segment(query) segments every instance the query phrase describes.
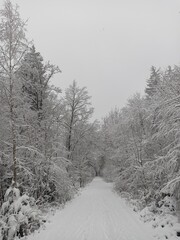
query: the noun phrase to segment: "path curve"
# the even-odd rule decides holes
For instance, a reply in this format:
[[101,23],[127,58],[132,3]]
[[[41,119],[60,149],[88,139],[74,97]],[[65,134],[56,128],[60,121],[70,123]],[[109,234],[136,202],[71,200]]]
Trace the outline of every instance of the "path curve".
[[95,178],[86,188],[82,190],[81,194],[74,199],[62,210],[57,212],[51,220],[51,223],[47,224],[46,229],[37,234],[30,236],[27,240],[152,240],[151,234],[151,230],[147,228],[147,226],[140,221],[137,216],[125,203],[119,196],[112,191],[112,184],[104,182],[101,178]]

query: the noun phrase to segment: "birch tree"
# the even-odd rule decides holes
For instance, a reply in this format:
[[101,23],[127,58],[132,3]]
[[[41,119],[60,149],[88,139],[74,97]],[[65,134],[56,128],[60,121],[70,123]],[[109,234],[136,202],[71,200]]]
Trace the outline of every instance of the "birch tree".
[[11,138],[9,143],[11,147],[12,151],[11,157],[13,164],[13,179],[16,184],[17,180],[17,133],[16,129],[17,125],[17,107],[20,100],[18,97],[17,93],[19,90],[20,83],[18,78],[17,73],[20,67],[21,61],[27,50],[28,43],[25,36],[26,28],[26,23],[20,17],[18,10],[18,6],[12,4],[10,0],[5,0],[3,8],[0,12],[1,17],[0,22],[0,59],[1,59],[0,63],[1,83],[4,101],[6,101],[8,113],[9,125]]

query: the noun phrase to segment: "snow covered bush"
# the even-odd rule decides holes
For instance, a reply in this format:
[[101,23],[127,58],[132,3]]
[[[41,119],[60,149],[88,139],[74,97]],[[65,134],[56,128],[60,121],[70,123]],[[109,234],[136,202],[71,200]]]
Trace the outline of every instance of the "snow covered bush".
[[7,190],[4,197],[4,202],[2,205],[0,213],[0,239],[7,240],[13,240],[16,236],[18,237],[22,237],[29,234],[30,233],[39,228],[42,221],[40,212],[36,207],[34,198],[32,198],[24,194],[21,197],[19,189],[17,188],[12,184]]
[[52,165],[50,171],[50,177],[49,182],[51,185],[51,190],[52,189],[54,185],[54,192],[51,191],[53,197],[51,200],[51,202],[55,202],[64,203],[72,198],[75,192],[75,188],[74,188],[71,180],[68,175],[67,171],[65,169],[63,164],[54,164],[56,165]]
[[159,210],[159,212],[168,213],[174,213],[175,211],[175,204],[176,206],[175,201],[171,196],[165,196],[163,199],[158,202]]

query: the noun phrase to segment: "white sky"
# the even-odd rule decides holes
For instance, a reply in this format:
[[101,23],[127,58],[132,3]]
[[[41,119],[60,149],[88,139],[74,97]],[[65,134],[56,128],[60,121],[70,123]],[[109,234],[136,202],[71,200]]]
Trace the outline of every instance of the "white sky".
[[100,119],[108,113],[114,106],[123,107],[130,96],[137,92],[143,93],[149,73],[150,67],[153,65],[164,68],[168,65],[180,64],[180,0],[14,0],[20,7],[20,12],[23,19],[29,19],[28,24],[28,36],[33,39],[37,51],[41,53],[45,60],[49,60],[54,64],[59,66],[62,72],[54,78],[53,83],[64,91],[75,78],[81,87],[86,86],[92,98],[92,102],[95,109],[94,117]]

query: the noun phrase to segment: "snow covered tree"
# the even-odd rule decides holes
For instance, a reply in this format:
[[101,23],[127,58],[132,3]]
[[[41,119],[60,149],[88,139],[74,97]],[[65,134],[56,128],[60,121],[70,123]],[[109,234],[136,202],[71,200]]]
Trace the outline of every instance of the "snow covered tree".
[[1,11],[1,22],[0,29],[1,33],[0,40],[0,68],[1,72],[0,83],[0,142],[0,202],[2,205],[4,193],[14,179],[15,186],[18,183],[21,187],[22,193],[26,191],[30,195],[35,197],[39,204],[46,202],[57,201],[61,202],[70,199],[74,190],[66,169],[69,164],[66,158],[66,150],[64,146],[64,139],[65,137],[63,124],[65,113],[64,104],[59,96],[60,90],[55,87],[50,85],[51,78],[60,71],[58,67],[53,65],[48,62],[44,63],[40,53],[36,51],[34,46],[29,49],[28,42],[25,37],[25,23],[21,19],[18,12],[18,7],[13,5],[9,0],[4,2],[4,7]]
[[26,124],[27,128],[23,132],[24,136],[26,136],[26,147],[20,151],[22,156],[23,155],[26,160],[26,169],[28,168],[34,177],[31,180],[31,177],[26,180],[33,195],[41,204],[47,201],[49,202],[54,201],[65,201],[70,198],[71,192],[71,183],[69,180],[66,168],[69,163],[65,158],[65,150],[63,147],[64,131],[62,125],[65,112],[63,103],[61,99],[58,95],[62,90],[50,85],[50,80],[55,74],[60,72],[59,68],[49,63],[44,63],[40,53],[36,52],[35,47],[32,47],[27,53],[22,61],[22,65],[18,73],[22,82],[22,93],[27,104],[30,104],[30,112],[25,114]]
[[[70,171],[71,175],[74,179],[75,182],[79,182],[80,186],[81,187],[82,187],[88,182],[96,175],[97,175],[98,169],[98,160],[97,160],[99,155],[98,146],[98,140],[97,135],[98,125],[95,121],[94,123],[90,123],[83,126],[81,124],[79,130],[81,137],[78,137],[78,142],[73,152],[73,156],[72,169],[70,166]],[[82,127],[85,130],[82,136]],[[76,128],[76,134],[78,133]]]
[[160,82],[161,76],[160,69],[156,69],[156,67],[152,66],[151,69],[151,73],[150,77],[147,81],[147,86],[145,90],[145,94],[146,93],[148,98],[150,98],[156,93],[158,85]]
[[50,80],[54,75],[55,74],[59,73],[60,71],[59,67],[53,65],[48,62],[47,64],[43,63],[43,59],[40,53],[35,50],[34,44],[26,54],[23,59],[19,73],[20,76],[23,82],[23,92],[27,94],[27,98],[29,101],[33,110],[38,112],[38,116],[40,121],[42,117],[43,118],[42,114],[43,110],[43,103],[48,96],[49,91],[49,87],[48,84]]
[[9,143],[12,147],[12,154],[11,156],[13,164],[12,166],[13,172],[13,179],[16,184],[17,181],[17,127],[18,123],[17,122],[17,115],[18,107],[20,100],[17,94],[20,86],[19,79],[17,76],[17,73],[20,67],[21,61],[27,50],[27,41],[25,35],[25,22],[19,17],[18,7],[13,5],[9,0],[5,0],[3,10],[2,8],[0,12],[1,16],[0,31],[0,59],[1,85],[3,98],[7,106],[6,110],[8,111],[7,118],[8,118],[11,138]]
[[102,127],[102,137],[105,151],[104,152],[105,159],[104,174],[107,178],[115,182],[116,191],[124,191],[128,192],[134,197],[144,199],[144,205],[154,201],[156,206],[158,206],[158,199],[161,199],[168,194],[174,196],[178,202],[180,198],[179,185],[180,162],[179,145],[179,127],[180,83],[180,71],[178,66],[173,67],[169,67],[163,72],[159,73],[158,82],[151,86],[149,97],[141,98],[137,95],[130,99],[125,107],[119,111],[115,110],[108,115],[104,120]]
[[82,126],[87,123],[92,115],[93,111],[93,108],[91,107],[90,98],[91,98],[88,94],[86,87],[80,88],[76,85],[78,84],[74,80],[72,86],[71,84],[67,90],[66,88],[65,96],[66,116],[64,124],[67,134],[66,142],[66,146],[68,153],[68,158],[72,160],[73,154],[72,156],[73,151],[75,148],[77,143],[82,136],[86,130],[82,128],[82,132],[80,134],[79,130],[78,133],[79,137],[78,138],[75,132],[77,128]]

